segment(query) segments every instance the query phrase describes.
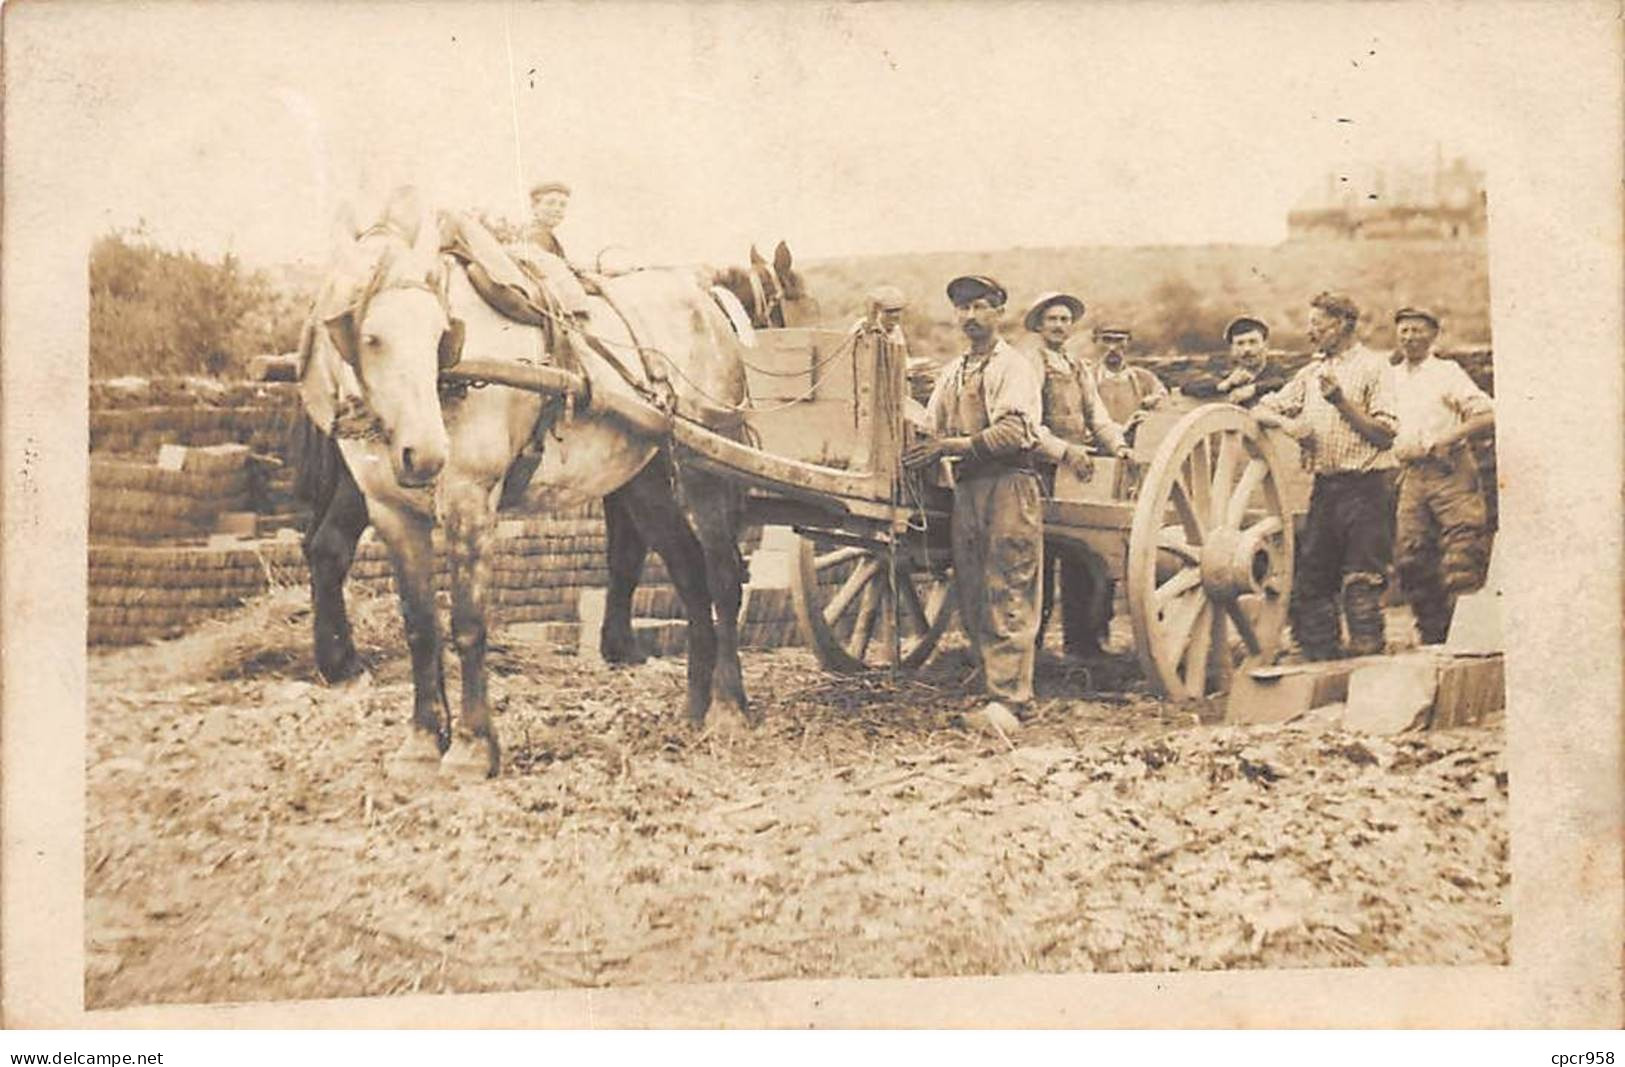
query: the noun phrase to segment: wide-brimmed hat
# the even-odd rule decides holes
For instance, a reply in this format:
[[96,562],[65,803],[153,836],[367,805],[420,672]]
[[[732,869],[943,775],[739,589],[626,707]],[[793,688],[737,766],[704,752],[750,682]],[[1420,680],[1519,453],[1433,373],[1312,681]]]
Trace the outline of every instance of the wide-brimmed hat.
[[1030,304],[1022,319],[1027,330],[1035,332],[1040,329],[1043,314],[1049,307],[1059,304],[1067,307],[1072,313],[1075,322],[1085,314],[1085,305],[1081,300],[1067,293],[1050,291],[1042,294]]
[[1268,325],[1262,320],[1253,316],[1243,315],[1232,319],[1226,327],[1223,333],[1224,341],[1231,342],[1237,334],[1253,331],[1259,332],[1267,339],[1270,332]]
[[955,307],[964,307],[979,298],[987,298],[994,306],[1003,306],[1008,298],[1007,292],[1002,285],[990,277],[982,275],[967,275],[954,278],[946,287],[948,298]]

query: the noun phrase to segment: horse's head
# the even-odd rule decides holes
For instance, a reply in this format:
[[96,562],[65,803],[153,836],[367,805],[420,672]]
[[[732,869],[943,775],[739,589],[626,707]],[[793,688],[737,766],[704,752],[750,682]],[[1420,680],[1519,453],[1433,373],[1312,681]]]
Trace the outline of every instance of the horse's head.
[[329,370],[335,389],[336,434],[379,437],[387,442],[394,476],[402,487],[419,488],[433,483],[445,462],[450,447],[439,404],[438,379],[440,367],[454,363],[460,350],[460,323],[448,318],[438,224],[431,213],[419,210],[414,192],[397,191],[382,219],[359,233],[343,222],[337,235],[340,266],[324,292],[321,320],[338,360]]
[[818,305],[808,294],[802,276],[793,269],[792,256],[786,242],[780,241],[770,264],[753,245],[750,250],[750,264],[747,270],[729,269],[717,275],[715,281],[733,291],[749,314],[754,327],[759,329],[815,325],[818,320]]

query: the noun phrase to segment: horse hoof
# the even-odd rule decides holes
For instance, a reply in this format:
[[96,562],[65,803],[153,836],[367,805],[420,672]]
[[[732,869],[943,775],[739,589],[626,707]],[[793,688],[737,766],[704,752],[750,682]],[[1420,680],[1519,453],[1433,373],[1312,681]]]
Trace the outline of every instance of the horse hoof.
[[493,741],[477,739],[456,738],[438,764],[441,777],[460,781],[475,782],[498,776],[500,768],[499,751]]
[[365,668],[360,668],[357,672],[331,684],[335,690],[346,693],[359,693],[369,691],[373,688],[373,677],[370,671]]
[[725,702],[714,702],[701,725],[702,736],[720,739],[730,739],[739,738],[749,733],[755,724],[736,706]]
[[385,776],[391,780],[418,781],[435,777],[441,761],[439,746],[435,738],[427,736],[411,736],[396,750],[384,759]]

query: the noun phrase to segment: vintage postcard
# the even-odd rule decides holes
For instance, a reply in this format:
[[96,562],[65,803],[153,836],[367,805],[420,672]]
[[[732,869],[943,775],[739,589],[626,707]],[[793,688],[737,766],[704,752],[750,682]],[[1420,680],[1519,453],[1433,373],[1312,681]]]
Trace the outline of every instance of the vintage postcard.
[[1612,1026],[1620,1015],[1621,31],[1618,4],[246,3],[19,4],[5,10],[4,453],[4,1021],[11,1026]]

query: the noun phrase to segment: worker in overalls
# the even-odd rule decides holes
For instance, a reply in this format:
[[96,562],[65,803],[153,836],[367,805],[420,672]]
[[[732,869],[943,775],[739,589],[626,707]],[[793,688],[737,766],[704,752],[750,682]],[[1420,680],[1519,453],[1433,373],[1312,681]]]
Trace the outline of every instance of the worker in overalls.
[[1456,596],[1483,586],[1489,557],[1491,532],[1477,464],[1469,446],[1470,439],[1494,430],[1493,403],[1456,362],[1437,356],[1434,350],[1440,327],[1438,316],[1426,309],[1406,307],[1394,313],[1398,361],[1388,372],[1397,410],[1397,432],[1391,452],[1401,465],[1398,486],[1396,569],[1423,645],[1446,641]]
[[[1080,360],[1066,350],[1066,342],[1086,310],[1082,301],[1068,293],[1048,292],[1035,299],[1024,316],[1023,325],[1041,339],[1035,353],[1043,367],[1042,417],[1037,452],[1047,463],[1041,468],[1047,493],[1053,493],[1056,468],[1063,465],[1084,482],[1093,476],[1092,450],[1099,449],[1123,458],[1130,454],[1122,429],[1106,412],[1089,374]],[[1054,605],[1056,571],[1059,575],[1064,651],[1069,656],[1084,658],[1097,657],[1103,652],[1112,613],[1114,583],[1101,558],[1080,545],[1051,544],[1042,580],[1043,602],[1036,642],[1040,649]]]
[[1151,370],[1128,363],[1128,349],[1132,339],[1131,331],[1124,327],[1104,327],[1095,329],[1093,337],[1102,355],[1092,367],[1096,388],[1110,416],[1127,430],[1132,428],[1148,412],[1161,405],[1168,395],[1168,389]]
[[927,406],[926,421],[930,434],[904,451],[903,465],[917,469],[949,458],[954,469],[952,544],[960,611],[989,702],[973,716],[976,725],[1012,730],[1032,700],[1043,549],[1041,486],[1033,455],[1042,416],[1042,370],[1035,354],[1015,349],[996,333],[1008,298],[1005,289],[991,277],[974,275],[955,278],[946,288],[970,348],[942,368]]

